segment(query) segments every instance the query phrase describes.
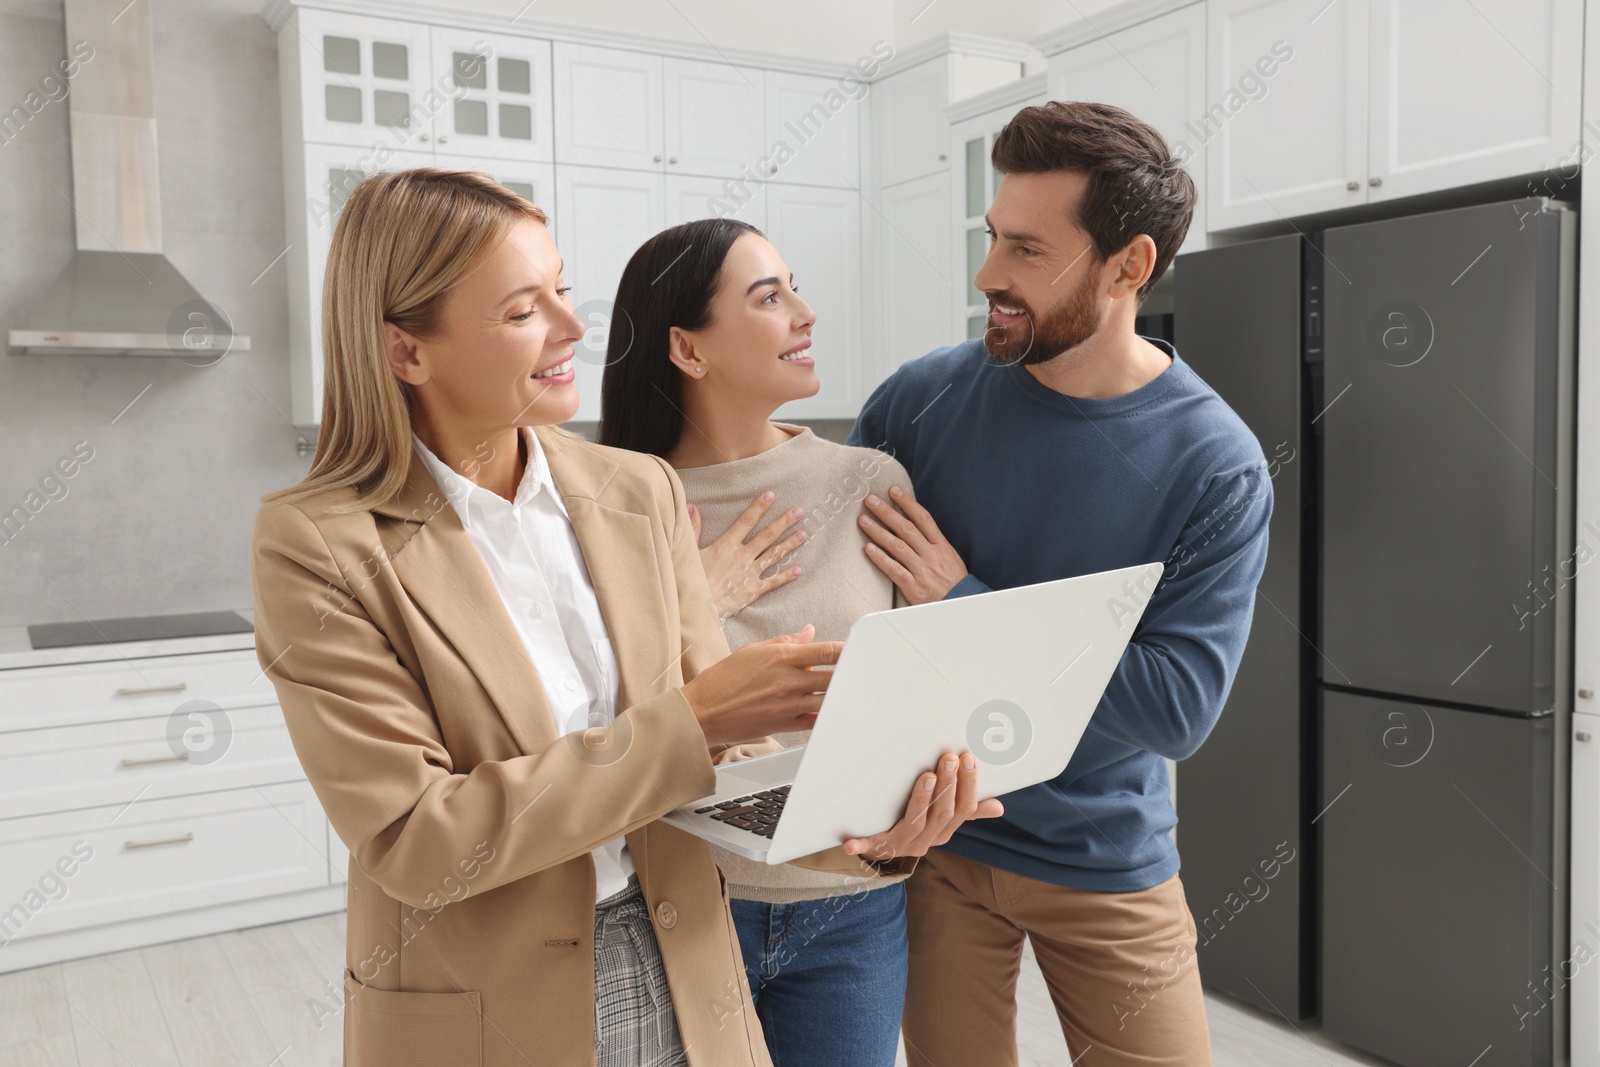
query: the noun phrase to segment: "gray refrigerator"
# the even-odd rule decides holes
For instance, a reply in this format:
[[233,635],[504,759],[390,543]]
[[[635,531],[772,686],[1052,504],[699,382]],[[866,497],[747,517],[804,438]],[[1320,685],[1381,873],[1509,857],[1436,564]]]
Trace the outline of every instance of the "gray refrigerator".
[[1330,1035],[1407,1067],[1546,1065],[1560,1061],[1564,1040],[1566,773],[1570,689],[1575,215],[1562,205],[1528,200],[1416,215],[1207,250],[1176,261],[1176,347],[1257,432],[1270,461],[1282,440],[1296,450],[1275,476],[1278,502],[1295,501],[1294,518],[1271,532],[1278,581],[1262,583],[1250,645],[1216,733],[1177,775],[1183,874],[1196,918],[1271,838],[1296,833],[1298,892],[1244,907],[1212,941],[1201,935],[1200,970],[1209,984],[1282,1015],[1317,1015]]

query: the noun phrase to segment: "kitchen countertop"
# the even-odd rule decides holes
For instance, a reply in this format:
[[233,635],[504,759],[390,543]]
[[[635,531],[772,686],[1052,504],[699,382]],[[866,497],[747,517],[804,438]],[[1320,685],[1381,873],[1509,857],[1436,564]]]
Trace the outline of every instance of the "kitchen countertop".
[[[31,648],[26,626],[0,627],[0,671],[32,667],[76,664],[254,648],[254,636],[251,632],[73,646],[43,649]],[[237,614],[253,624],[253,610],[239,610]]]

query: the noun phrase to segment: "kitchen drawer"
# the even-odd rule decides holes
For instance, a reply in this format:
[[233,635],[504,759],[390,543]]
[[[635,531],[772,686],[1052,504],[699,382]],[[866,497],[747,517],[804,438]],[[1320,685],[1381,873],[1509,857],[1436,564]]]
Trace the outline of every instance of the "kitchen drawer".
[[0,822],[0,943],[75,929],[257,898],[328,885],[324,817],[308,782],[303,781],[118,805]]
[[274,686],[261,670],[253,650],[243,649],[223,652],[134,659],[0,671],[0,732],[170,713],[188,701],[204,700],[225,708],[269,705],[277,702]]
[[305,778],[277,704],[262,707],[230,708],[208,715],[187,713],[0,733],[0,820],[143,800],[301,779]]

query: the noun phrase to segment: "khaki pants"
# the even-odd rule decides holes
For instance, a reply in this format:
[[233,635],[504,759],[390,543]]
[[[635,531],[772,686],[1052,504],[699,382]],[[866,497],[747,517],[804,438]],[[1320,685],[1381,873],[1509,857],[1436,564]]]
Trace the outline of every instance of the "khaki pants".
[[1108,893],[1066,888],[1004,871],[941,850],[930,852],[907,883],[910,963],[903,1032],[910,1067],[1017,1067],[1016,994],[1024,937],[1030,939],[1076,1067],[1208,1067],[1212,1063],[1208,1025],[1195,952],[1197,934],[1178,875],[1141,892]]

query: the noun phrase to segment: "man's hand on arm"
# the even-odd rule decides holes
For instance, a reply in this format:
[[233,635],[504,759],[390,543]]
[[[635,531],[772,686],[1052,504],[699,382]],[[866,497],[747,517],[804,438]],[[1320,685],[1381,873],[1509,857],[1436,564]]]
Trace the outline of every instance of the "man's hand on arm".
[[872,494],[865,499],[866,509],[859,518],[859,524],[869,540],[865,547],[868,557],[893,581],[909,604],[921,604],[941,600],[969,574],[960,554],[945,540],[930,513],[898,485],[889,489],[892,502]]

